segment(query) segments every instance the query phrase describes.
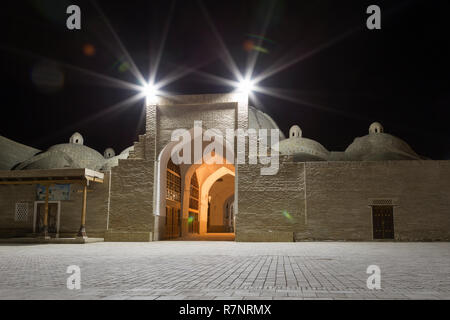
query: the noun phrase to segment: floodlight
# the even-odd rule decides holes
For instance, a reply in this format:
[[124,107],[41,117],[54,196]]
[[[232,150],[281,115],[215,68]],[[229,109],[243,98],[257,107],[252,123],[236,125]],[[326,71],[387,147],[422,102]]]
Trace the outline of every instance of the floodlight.
[[248,94],[249,93],[254,89],[254,84],[251,80],[247,79],[244,79],[240,81],[238,87],[239,91],[243,92]]
[[157,88],[153,85],[151,84],[149,84],[145,86],[142,91],[145,94],[146,100],[147,105],[152,104],[153,104],[156,102],[158,94],[158,92]]

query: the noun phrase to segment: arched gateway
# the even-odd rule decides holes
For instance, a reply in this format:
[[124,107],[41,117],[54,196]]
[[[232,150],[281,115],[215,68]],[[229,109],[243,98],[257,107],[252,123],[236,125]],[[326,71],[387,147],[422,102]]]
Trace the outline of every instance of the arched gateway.
[[[146,106],[146,134],[140,137],[128,159],[120,161],[119,166],[113,168],[109,219],[110,229],[108,233],[112,239],[135,241],[163,240],[219,232],[233,233],[235,229],[230,219],[231,204],[233,209],[233,219],[238,213],[238,171],[234,163],[235,148],[226,147],[226,139],[219,144],[223,150],[223,154],[212,152],[213,156],[220,160],[215,163],[196,155],[202,155],[213,140],[207,141],[197,140],[195,129],[199,124],[204,131],[214,129],[226,135],[226,130],[247,129],[249,124],[248,95],[242,93],[192,96],[161,97]],[[185,129],[192,137],[184,142],[189,144],[192,161],[187,163],[171,157],[180,141],[173,141],[172,134],[179,129]],[[188,150],[184,148],[182,152],[176,152],[180,157]]]
[[[196,235],[204,236],[210,233],[233,233],[232,229],[226,227],[224,218],[227,214],[224,210],[225,203],[230,196],[234,195],[235,185],[235,167],[222,158],[210,164],[204,162],[198,163],[192,162],[175,164],[179,162],[175,149],[179,143],[174,141],[167,144],[162,150],[158,158],[156,165],[155,191],[156,195],[155,202],[156,208],[155,217],[158,222],[155,226],[154,232],[159,235],[160,240],[173,239],[187,237],[191,239]],[[194,154],[193,139],[185,141],[192,155]],[[201,151],[204,152],[207,147],[207,143],[202,143]],[[232,177],[224,179],[225,175]],[[194,129],[187,131],[193,133]],[[221,187],[217,188],[218,183]],[[225,147],[221,144],[221,148]]]

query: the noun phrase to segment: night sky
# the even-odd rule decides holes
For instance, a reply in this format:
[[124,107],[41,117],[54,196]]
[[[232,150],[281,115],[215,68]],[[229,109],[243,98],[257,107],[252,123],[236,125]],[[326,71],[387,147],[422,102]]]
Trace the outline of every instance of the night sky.
[[[111,146],[118,152],[133,144],[139,134],[144,134],[143,100],[120,108],[110,108],[137,93],[83,72],[79,68],[138,84],[129,68],[130,64],[101,14],[105,16],[135,63],[146,78],[160,46],[165,25],[169,27],[157,80],[182,68],[194,68],[194,72],[168,85],[164,90],[177,94],[226,93],[234,89],[202,76],[206,73],[235,80],[224,60],[224,52],[201,8],[204,7],[242,72],[246,69],[251,34],[261,35],[264,23],[270,18],[261,47],[268,52],[260,52],[255,74],[262,72],[278,62],[288,62],[304,55],[308,57],[261,82],[263,86],[275,88],[285,96],[287,100],[256,93],[260,103],[250,102],[273,117],[285,134],[294,123],[300,125],[304,136],[318,141],[331,151],[343,151],[356,137],[367,134],[370,123],[378,121],[383,124],[386,132],[402,138],[419,154],[435,159],[450,159],[450,25],[449,20],[450,0],[414,1],[338,1],[334,0],[272,1],[121,1],[76,1],[55,0],[28,1],[2,1],[0,46],[1,98],[0,135],[40,149],[67,142],[73,132],[78,131],[84,136],[85,144],[101,152]],[[66,7],[71,4],[80,5],[82,14],[82,30],[72,32],[66,28]],[[382,12],[382,29],[371,31],[366,28],[366,7],[371,4],[380,5]]]

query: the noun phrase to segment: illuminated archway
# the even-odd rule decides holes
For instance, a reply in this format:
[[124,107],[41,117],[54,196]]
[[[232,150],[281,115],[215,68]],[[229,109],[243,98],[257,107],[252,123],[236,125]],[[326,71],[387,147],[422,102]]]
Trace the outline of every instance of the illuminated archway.
[[[230,174],[234,177],[235,168],[233,164],[227,164],[224,158],[222,160],[223,164],[180,164],[181,191],[181,211],[180,216],[181,222],[180,235],[183,236],[189,233],[188,227],[189,213],[190,209],[189,204],[191,193],[191,179],[194,174],[200,173],[198,181],[199,187],[198,215],[199,221],[199,234],[206,234],[208,202],[208,193],[214,183],[226,174]],[[155,164],[155,190],[154,194],[155,218],[155,225],[154,229],[155,235],[155,240],[159,240],[163,238],[166,233],[165,227],[166,217],[167,195],[166,191],[167,187],[167,165],[171,158],[172,150],[179,142],[169,142],[161,151]],[[202,151],[211,142],[203,142]],[[202,189],[206,194],[206,205],[204,194],[202,199]],[[193,137],[192,133],[194,129],[190,129],[191,135]]]
[[204,234],[207,233],[208,206],[208,198],[209,192],[214,183],[219,179],[226,175],[230,175],[235,176],[235,172],[224,166],[213,172],[201,185],[200,190],[200,234]]

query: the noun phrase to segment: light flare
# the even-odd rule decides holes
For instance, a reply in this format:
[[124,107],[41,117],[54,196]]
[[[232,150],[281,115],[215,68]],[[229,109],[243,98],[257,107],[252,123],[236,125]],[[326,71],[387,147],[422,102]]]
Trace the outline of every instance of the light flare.
[[244,79],[240,81],[237,88],[240,91],[247,94],[251,93],[255,88],[255,85],[253,81],[249,79]]

